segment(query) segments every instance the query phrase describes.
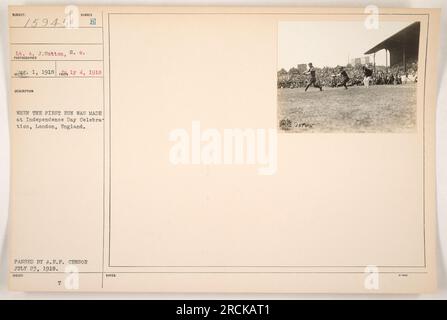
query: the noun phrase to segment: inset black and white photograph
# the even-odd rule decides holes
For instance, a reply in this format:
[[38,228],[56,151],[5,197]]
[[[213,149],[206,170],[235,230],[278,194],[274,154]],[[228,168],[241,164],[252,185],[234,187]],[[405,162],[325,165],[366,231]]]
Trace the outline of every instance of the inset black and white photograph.
[[277,82],[278,128],[280,132],[334,132],[350,132],[354,133],[369,132],[416,132],[418,66],[419,52],[420,22],[398,21],[381,21],[376,28],[367,28],[362,20],[357,21],[314,21],[280,22],[278,26],[278,61]]

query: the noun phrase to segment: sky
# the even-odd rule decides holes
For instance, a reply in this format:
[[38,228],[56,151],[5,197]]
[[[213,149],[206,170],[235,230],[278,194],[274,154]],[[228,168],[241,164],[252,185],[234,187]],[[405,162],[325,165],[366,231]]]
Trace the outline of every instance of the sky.
[[[278,26],[278,69],[283,68],[287,70],[300,63],[307,63],[312,62],[315,67],[334,67],[338,65],[346,65],[349,59],[359,57],[363,57],[365,52],[384,40],[412,23],[407,21],[391,22],[380,21],[378,29],[369,29],[365,28],[363,21],[326,21],[322,22],[308,21],[299,21],[295,22],[280,22]],[[384,50],[376,53],[376,65],[385,65],[386,58]]]

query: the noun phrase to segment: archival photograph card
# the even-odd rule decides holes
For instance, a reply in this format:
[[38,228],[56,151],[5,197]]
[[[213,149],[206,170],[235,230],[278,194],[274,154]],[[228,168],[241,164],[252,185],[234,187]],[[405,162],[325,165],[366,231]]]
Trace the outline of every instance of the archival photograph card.
[[11,196],[10,214],[9,287],[16,291],[232,292],[271,293],[325,292],[342,293],[418,293],[436,291],[435,133],[436,79],[439,26],[439,9],[372,8],[224,7],[177,7],[13,6],[9,7],[10,57]]

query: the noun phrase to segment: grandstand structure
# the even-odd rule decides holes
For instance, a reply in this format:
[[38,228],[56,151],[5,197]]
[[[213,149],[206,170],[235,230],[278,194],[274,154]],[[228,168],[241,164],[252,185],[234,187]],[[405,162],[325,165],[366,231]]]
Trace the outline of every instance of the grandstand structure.
[[[420,22],[414,22],[408,26],[381,42],[372,48],[365,52],[365,55],[373,54],[374,67],[375,65],[375,55],[378,51],[385,50],[386,52],[386,67],[402,66],[404,71],[407,72],[407,67],[410,63],[417,62],[418,58],[419,50],[420,26]],[[388,61],[388,55],[389,57],[389,64]]]

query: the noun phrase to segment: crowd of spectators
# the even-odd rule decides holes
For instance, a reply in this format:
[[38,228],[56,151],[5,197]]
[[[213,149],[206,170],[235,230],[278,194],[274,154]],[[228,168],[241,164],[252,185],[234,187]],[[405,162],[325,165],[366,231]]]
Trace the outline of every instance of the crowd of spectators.
[[[370,85],[398,85],[410,82],[417,82],[417,63],[412,63],[407,66],[407,71],[405,72],[402,66],[387,67],[381,66],[377,66],[374,68],[371,66],[368,67],[374,70]],[[289,70],[281,69],[278,73],[278,88],[298,88],[305,87],[309,80],[309,76],[305,74],[303,70],[299,70],[293,67]],[[342,82],[340,74],[341,66],[331,67],[315,68],[317,80],[323,87],[337,87]],[[348,65],[344,68],[350,79],[347,85],[350,86],[363,86],[364,73],[361,65]]]

